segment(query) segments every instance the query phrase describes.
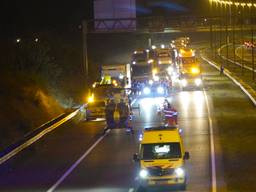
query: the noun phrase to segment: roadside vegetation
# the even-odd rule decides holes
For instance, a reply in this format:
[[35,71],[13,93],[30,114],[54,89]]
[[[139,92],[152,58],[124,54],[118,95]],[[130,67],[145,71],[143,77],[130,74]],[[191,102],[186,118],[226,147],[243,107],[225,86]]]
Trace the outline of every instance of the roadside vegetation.
[[63,32],[52,30],[54,31],[44,31],[36,34],[25,34],[20,37],[18,41],[14,38],[9,39],[5,38],[0,45],[1,56],[0,61],[0,120],[1,124],[0,131],[0,151],[9,145],[16,142],[26,134],[44,123],[61,114],[67,110],[82,103],[84,91],[83,78],[81,67],[81,55],[80,38],[76,33],[80,34],[79,31],[68,31]]

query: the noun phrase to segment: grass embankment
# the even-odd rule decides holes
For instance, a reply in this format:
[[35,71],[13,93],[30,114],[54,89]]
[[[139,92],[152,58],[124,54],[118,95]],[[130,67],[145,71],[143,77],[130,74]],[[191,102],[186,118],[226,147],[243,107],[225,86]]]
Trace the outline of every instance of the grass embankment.
[[23,137],[23,135],[34,129],[44,123],[55,117],[63,112],[63,110],[55,100],[47,93],[47,89],[43,86],[42,82],[36,81],[30,77],[20,74],[0,74],[0,120],[1,124],[0,131],[0,150],[2,150],[9,145],[17,141]]
[[207,75],[205,81],[208,88],[208,94],[211,96],[214,108],[213,114],[217,122],[219,133],[219,137],[223,155],[224,178],[227,185],[227,191],[236,191],[251,192],[256,191],[256,184],[255,180],[256,172],[256,120],[256,109],[245,94],[225,76],[220,76],[216,70],[206,64],[203,66],[205,71],[210,72],[215,74]]

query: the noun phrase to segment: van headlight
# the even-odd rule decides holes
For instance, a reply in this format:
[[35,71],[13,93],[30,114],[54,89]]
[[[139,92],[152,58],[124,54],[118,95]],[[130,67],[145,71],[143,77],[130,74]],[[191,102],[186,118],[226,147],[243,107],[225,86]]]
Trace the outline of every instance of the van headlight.
[[147,178],[148,174],[148,171],[146,169],[142,169],[142,171],[141,169],[139,174],[142,179],[143,179]]
[[183,177],[185,174],[185,172],[183,168],[176,168],[174,172],[177,177]]
[[150,88],[146,87],[143,89],[143,93],[146,95],[150,94],[151,91]]
[[196,86],[200,86],[202,82],[203,81],[199,78],[195,79],[195,82]]
[[187,80],[186,79],[182,79],[181,82],[182,86],[185,87],[187,86]]
[[160,85],[157,89],[157,93],[159,94],[163,94],[164,92],[164,88],[161,86]]

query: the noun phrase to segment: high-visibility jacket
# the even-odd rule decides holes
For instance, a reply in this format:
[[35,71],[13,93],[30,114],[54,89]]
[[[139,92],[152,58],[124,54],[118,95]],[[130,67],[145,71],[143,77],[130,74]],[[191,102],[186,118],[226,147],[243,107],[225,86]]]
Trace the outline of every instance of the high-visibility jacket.
[[178,116],[178,112],[173,108],[166,108],[168,109],[164,109],[163,111],[165,118],[167,121],[168,125],[173,126],[171,125],[176,125],[178,124],[177,120]]

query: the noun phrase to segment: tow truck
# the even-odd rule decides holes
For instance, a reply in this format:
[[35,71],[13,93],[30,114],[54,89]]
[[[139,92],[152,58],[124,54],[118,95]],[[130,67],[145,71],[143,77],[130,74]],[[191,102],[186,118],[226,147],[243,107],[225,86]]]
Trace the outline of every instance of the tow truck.
[[183,144],[182,137],[177,127],[160,126],[156,127],[145,128],[143,133],[140,136],[140,146],[138,154],[134,154],[133,159],[134,161],[139,163],[140,169],[138,174],[139,178],[139,182],[140,188],[145,190],[150,187],[167,186],[174,186],[178,187],[182,190],[186,190],[187,174],[185,164],[185,160],[189,159],[189,152],[185,152]]
[[201,88],[202,84],[202,81],[200,64],[196,58],[195,50],[193,49],[192,49],[183,48],[179,50],[178,55],[178,63],[180,75],[179,77],[182,89],[189,88]]

